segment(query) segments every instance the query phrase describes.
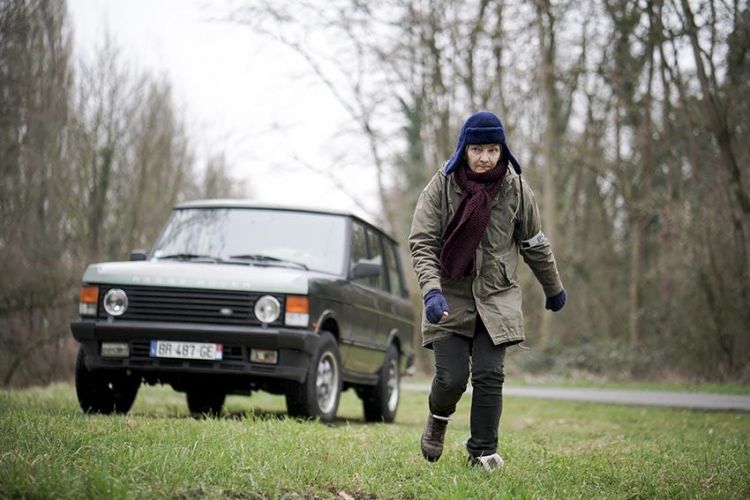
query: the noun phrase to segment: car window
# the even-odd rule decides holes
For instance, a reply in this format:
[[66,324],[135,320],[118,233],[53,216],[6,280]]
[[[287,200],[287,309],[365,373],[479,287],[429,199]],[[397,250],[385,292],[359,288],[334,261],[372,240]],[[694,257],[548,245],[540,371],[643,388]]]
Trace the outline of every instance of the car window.
[[370,278],[369,283],[373,287],[388,291],[385,267],[383,264],[383,255],[380,234],[370,228],[367,229],[368,249],[368,260],[373,263],[377,264],[381,267],[381,271],[378,276]]
[[404,285],[401,273],[399,256],[397,246],[389,241],[386,240],[386,265],[389,278],[390,288],[391,293],[401,296],[406,296]]
[[[365,229],[361,224],[354,222],[352,224],[352,238],[350,264],[350,274],[356,263],[362,261],[367,261],[367,247]],[[366,278],[360,278],[355,280],[356,281],[364,284],[369,282]]]

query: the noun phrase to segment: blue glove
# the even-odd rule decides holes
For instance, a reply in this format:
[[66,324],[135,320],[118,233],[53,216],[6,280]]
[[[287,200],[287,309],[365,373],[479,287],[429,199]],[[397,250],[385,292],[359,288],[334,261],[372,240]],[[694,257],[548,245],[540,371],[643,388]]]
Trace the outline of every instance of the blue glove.
[[562,309],[566,302],[566,293],[564,289],[559,293],[552,297],[546,297],[545,309],[550,310],[556,312]]
[[448,309],[448,305],[441,291],[436,289],[427,293],[424,298],[426,319],[433,324],[437,324],[445,314],[447,316]]

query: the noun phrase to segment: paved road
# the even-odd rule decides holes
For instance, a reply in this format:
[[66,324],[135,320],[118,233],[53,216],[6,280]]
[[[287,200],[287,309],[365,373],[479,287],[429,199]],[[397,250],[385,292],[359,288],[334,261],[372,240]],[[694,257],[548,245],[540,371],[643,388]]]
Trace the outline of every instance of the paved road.
[[[643,391],[608,389],[560,388],[548,387],[542,388],[505,386],[503,390],[503,395],[529,398],[603,403],[646,406],[655,406],[707,410],[726,410],[750,412],[750,396],[679,392]],[[403,382],[402,387],[406,391],[429,392],[429,385]],[[472,392],[470,386],[466,392]]]

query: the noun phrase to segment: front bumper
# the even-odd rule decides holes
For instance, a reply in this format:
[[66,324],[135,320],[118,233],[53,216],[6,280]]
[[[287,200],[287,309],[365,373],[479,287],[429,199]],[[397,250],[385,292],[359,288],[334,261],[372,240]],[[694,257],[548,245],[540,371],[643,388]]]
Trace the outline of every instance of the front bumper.
[[[71,323],[72,335],[83,345],[86,355],[86,365],[88,369],[127,369],[145,374],[152,373],[176,374],[180,373],[242,375],[263,378],[291,380],[301,382],[305,380],[310,358],[318,346],[320,337],[311,330],[301,329],[201,324],[121,321],[93,320],[82,319]],[[221,343],[224,347],[224,359],[214,361],[174,359],[150,357],[149,348],[151,340],[166,340]],[[105,358],[100,355],[102,341],[129,343],[130,356],[126,358]],[[274,365],[250,362],[250,352],[252,348],[279,351],[278,363]]]

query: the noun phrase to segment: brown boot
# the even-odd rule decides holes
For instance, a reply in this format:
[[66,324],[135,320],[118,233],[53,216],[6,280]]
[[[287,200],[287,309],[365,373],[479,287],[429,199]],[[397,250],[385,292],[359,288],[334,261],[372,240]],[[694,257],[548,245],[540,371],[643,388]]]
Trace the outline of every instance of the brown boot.
[[431,462],[437,461],[440,457],[442,453],[444,440],[449,417],[443,417],[430,414],[428,417],[425,429],[421,437],[421,450],[424,458]]

